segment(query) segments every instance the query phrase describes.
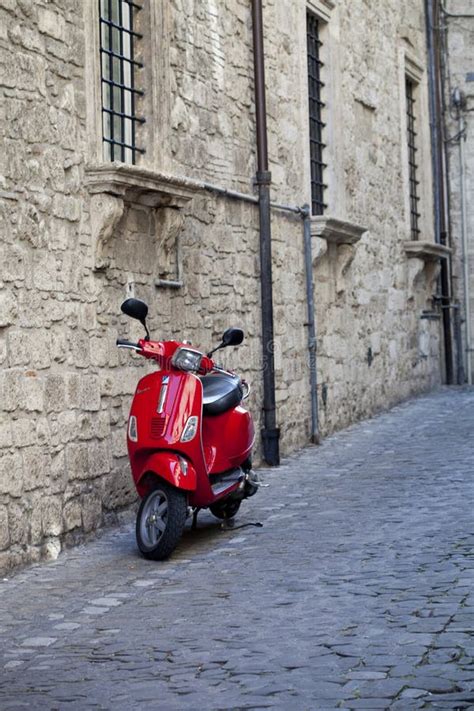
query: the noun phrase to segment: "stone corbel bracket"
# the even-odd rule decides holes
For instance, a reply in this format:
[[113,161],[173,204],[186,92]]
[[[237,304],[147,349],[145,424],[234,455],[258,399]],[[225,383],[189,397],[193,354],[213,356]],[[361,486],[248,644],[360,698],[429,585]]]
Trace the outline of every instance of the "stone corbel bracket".
[[437,261],[448,258],[452,251],[450,247],[436,243],[425,241],[408,241],[404,243],[404,250],[408,257],[417,258],[421,259],[426,263]]
[[94,255],[94,269],[97,271],[102,270],[109,266],[109,260],[104,257],[105,246],[110,240],[114,234],[123,215],[125,210],[125,205],[123,200],[116,196],[102,193],[92,195],[91,200],[90,213]]
[[126,204],[138,204],[156,210],[171,207],[174,215],[190,201],[199,188],[189,180],[121,163],[104,164],[87,166],[85,172],[85,184],[91,196],[91,225],[94,248],[94,266],[96,270],[107,268],[108,262],[104,256],[105,245],[112,237],[125,211]]
[[367,228],[353,223],[328,216],[319,216],[311,218],[311,236],[317,238],[314,254],[313,265],[317,266],[326,256],[329,261],[337,260],[337,266],[333,265],[336,271],[337,293],[342,293],[345,289],[345,276],[355,256],[355,246],[365,232]]
[[328,216],[318,216],[311,219],[311,232],[312,236],[318,237],[323,239],[330,243],[338,245],[340,244],[353,245],[357,243],[365,232],[367,232],[367,228],[353,223]]
[[318,279],[321,283],[325,281],[335,289],[335,293],[331,297],[343,295],[347,287],[347,275],[355,256],[355,246],[367,229],[365,227],[329,216],[325,215],[311,218],[311,234],[315,242],[313,266],[318,267],[319,273]]
[[410,275],[413,285],[416,286],[424,272],[429,289],[433,290],[441,268],[441,260],[447,259],[452,252],[451,248],[441,244],[425,241],[408,241],[404,243],[403,248],[408,258],[415,260],[410,267]]

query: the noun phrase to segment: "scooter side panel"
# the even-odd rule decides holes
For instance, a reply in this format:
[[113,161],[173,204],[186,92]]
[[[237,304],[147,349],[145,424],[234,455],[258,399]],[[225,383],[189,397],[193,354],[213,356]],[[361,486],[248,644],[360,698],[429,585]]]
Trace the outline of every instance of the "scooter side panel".
[[[163,370],[148,375],[141,379],[137,386],[130,413],[129,424],[132,417],[136,418],[136,442],[130,438],[130,426],[127,440],[130,462],[134,479],[137,483],[145,471],[145,463],[152,454],[160,452],[171,452],[182,455],[194,465],[199,485],[210,489],[201,444],[202,398],[202,385],[199,378],[189,373]],[[182,442],[181,438],[188,419],[193,416],[198,417],[198,425],[195,436],[188,442]]]
[[[206,452],[211,474],[223,472],[241,464],[250,455],[255,439],[255,433],[252,419],[249,412],[240,405],[226,412],[216,416],[208,416],[203,418],[203,445]],[[225,447],[221,446],[224,441]]]

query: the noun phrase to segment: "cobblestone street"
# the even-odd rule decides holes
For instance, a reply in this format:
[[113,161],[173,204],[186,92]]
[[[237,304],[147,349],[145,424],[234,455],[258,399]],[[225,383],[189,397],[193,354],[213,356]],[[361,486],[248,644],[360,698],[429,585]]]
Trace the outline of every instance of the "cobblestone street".
[[[225,530],[207,511],[200,514],[198,532],[187,531],[177,553],[166,563],[151,563],[138,557],[132,525],[106,532],[100,539],[62,554],[58,561],[34,566],[1,582],[0,709],[71,709],[301,709],[328,711],[335,709],[435,709],[474,710],[474,565],[473,466],[474,390],[444,389],[345,430],[285,461],[279,469],[263,472],[268,487],[243,505],[232,530]],[[259,522],[263,527],[239,526]]]

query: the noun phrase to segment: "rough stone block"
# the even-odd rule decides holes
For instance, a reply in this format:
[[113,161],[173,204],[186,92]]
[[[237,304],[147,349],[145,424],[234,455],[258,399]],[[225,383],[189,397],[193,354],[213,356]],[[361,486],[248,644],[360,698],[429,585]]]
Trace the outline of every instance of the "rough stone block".
[[31,507],[28,515],[30,530],[30,540],[33,545],[40,543],[43,537],[41,504],[42,496],[40,492],[33,495],[31,502]]
[[36,371],[30,370],[24,373],[21,382],[21,405],[24,410],[31,412],[42,412],[44,403],[44,383],[41,377],[39,377]]
[[80,425],[77,419],[77,415],[74,411],[66,410],[58,415],[57,421],[59,438],[62,443],[67,443],[77,438],[78,432]]
[[38,446],[26,448],[23,452],[24,490],[28,491],[44,487],[45,483],[49,482],[50,468],[50,455],[42,448]]
[[3,422],[3,415],[0,424],[0,448],[6,448],[11,446],[13,441],[11,425],[7,418]]
[[89,335],[84,331],[78,329],[70,333],[69,342],[69,348],[68,363],[79,368],[88,368],[90,363],[90,348]]
[[50,421],[52,420],[48,417],[41,416],[36,419],[36,424],[35,428],[36,432],[36,443],[42,445],[51,445],[56,446],[56,442],[53,443],[52,430],[57,427],[57,423]]
[[2,334],[0,331],[0,365],[1,365],[5,368],[6,368],[7,358],[7,344],[6,339]]
[[62,263],[60,279],[63,290],[75,295],[82,294],[82,281],[84,265],[83,265],[82,260],[78,260],[74,253],[70,251],[65,251],[62,256]]
[[40,32],[58,40],[65,39],[65,33],[66,27],[64,17],[58,13],[48,9],[41,8],[38,12],[38,27]]
[[83,496],[82,499],[82,524],[85,532],[89,532],[96,529],[101,524],[102,518],[102,507],[99,495],[96,493],[91,493]]
[[62,218],[72,222],[76,222],[80,220],[81,216],[81,201],[77,198],[60,194],[56,194],[53,201],[53,213],[55,217]]
[[64,493],[67,483],[67,478],[66,457],[64,449],[52,454],[49,463],[50,481],[49,488],[52,494]]
[[[25,242],[29,242],[32,247],[39,248],[44,247],[46,243],[46,224],[41,214],[32,202],[20,203],[19,217],[17,231],[18,236]],[[32,159],[28,161],[27,166],[30,172],[30,180],[33,188],[41,189],[41,182],[45,180],[41,173],[41,164],[37,161]]]
[[93,412],[79,414],[77,421],[77,431],[76,435],[80,440],[105,439],[110,432],[110,425],[108,411]]
[[47,541],[45,545],[41,549],[41,553],[45,559],[53,561],[57,559],[61,551],[61,541],[57,538]]
[[51,340],[49,331],[42,329],[34,329],[29,335],[28,342],[23,344],[23,348],[29,348],[31,353],[31,364],[33,368],[40,369],[45,369],[50,367],[51,363]]
[[98,376],[94,375],[85,375],[81,377],[80,386],[80,398],[79,396],[80,407],[85,411],[96,411],[100,410],[101,401],[100,392],[100,380]]
[[14,453],[2,454],[0,461],[0,494],[9,494],[14,497],[18,497],[21,495],[23,488],[23,470],[22,459],[20,453],[16,452]]
[[8,349],[8,358],[10,367],[13,368],[21,366],[28,366],[31,362],[31,351],[28,345],[28,332],[23,329],[16,329],[10,328],[7,333]]
[[66,446],[66,463],[69,480],[80,479],[87,479],[90,475],[88,457],[88,448],[87,444],[83,444],[71,443]]
[[69,407],[75,409],[80,407],[80,387],[81,379],[79,374],[73,373],[69,373],[67,376],[67,403]]
[[88,455],[88,469],[90,477],[96,477],[109,472],[111,468],[110,445],[106,442],[91,441],[87,447]]
[[0,295],[0,328],[3,328],[14,323],[17,316],[18,310],[17,302],[13,294],[9,291],[3,291]]
[[127,456],[127,447],[126,428],[112,431],[112,435],[111,450],[114,457],[123,457]]
[[49,536],[57,536],[61,534],[63,530],[62,513],[62,505],[60,497],[53,496],[42,497],[41,504],[41,510],[42,530],[44,535]]
[[59,412],[65,409],[66,405],[66,388],[64,375],[51,373],[46,376],[45,382],[44,399],[46,412]]
[[53,360],[57,363],[61,363],[65,362],[67,355],[68,346],[67,337],[66,333],[58,328],[51,328],[51,356]]
[[136,372],[130,372],[130,368],[124,371],[104,372],[100,374],[101,392],[102,395],[114,397],[120,395],[132,395],[136,388],[138,378]]
[[0,508],[0,550],[4,550],[8,548],[10,544],[10,537],[8,521],[8,510],[6,506],[2,505]]
[[63,526],[65,531],[70,531],[81,526],[82,520],[82,508],[80,499],[73,499],[65,503],[63,510]]
[[[36,31],[27,27],[23,26],[21,33],[19,36],[20,42],[25,49],[30,50],[40,55],[44,53],[44,39],[42,36],[38,35]],[[44,96],[45,95],[44,88],[44,82],[38,81],[37,86],[38,91]],[[42,60],[42,57],[38,58]]]
[[106,338],[100,337],[92,337],[90,344],[90,351],[91,365],[98,367],[111,366],[109,351],[109,345]]
[[11,420],[11,427],[14,446],[20,448],[32,445],[36,443],[36,429],[35,420],[31,418],[21,418]]
[[136,501],[137,497],[130,471],[128,463],[124,460],[121,462],[115,461],[113,471],[100,479],[101,489],[101,496],[104,509],[110,511],[114,510],[125,505],[129,505]]
[[28,542],[29,530],[28,516],[25,507],[15,502],[10,504],[8,511],[8,524],[11,544],[17,544],[24,545]]
[[33,267],[33,277],[34,285],[37,289],[48,292],[59,291],[60,287],[59,279],[61,271],[61,266],[60,261],[56,255],[52,253],[41,253],[35,260]]

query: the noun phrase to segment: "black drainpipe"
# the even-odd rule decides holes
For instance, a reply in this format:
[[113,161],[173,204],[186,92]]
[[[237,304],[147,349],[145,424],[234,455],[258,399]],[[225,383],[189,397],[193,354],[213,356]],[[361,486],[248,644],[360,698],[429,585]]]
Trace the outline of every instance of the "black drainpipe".
[[256,183],[259,195],[260,248],[260,268],[262,324],[263,370],[263,400],[264,426],[261,431],[264,459],[267,464],[275,467],[280,463],[279,446],[280,431],[276,424],[274,349],[271,234],[270,195],[271,174],[268,169],[267,130],[265,92],[264,55],[263,35],[262,0],[252,0],[255,97],[257,140],[257,162]]
[[[433,170],[435,214],[435,240],[446,246],[448,236],[447,229],[444,182],[445,178],[442,152],[443,136],[441,123],[442,111],[440,60],[440,50],[437,30],[440,21],[439,12],[439,6],[437,0],[425,0],[428,59],[428,79],[430,107],[431,146]],[[441,262],[441,299],[445,354],[446,378],[447,384],[454,384],[454,367],[451,316],[451,294],[449,273],[450,269],[450,261],[444,258]]]

